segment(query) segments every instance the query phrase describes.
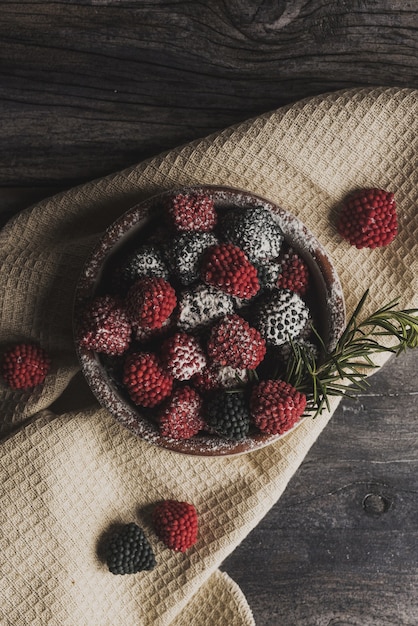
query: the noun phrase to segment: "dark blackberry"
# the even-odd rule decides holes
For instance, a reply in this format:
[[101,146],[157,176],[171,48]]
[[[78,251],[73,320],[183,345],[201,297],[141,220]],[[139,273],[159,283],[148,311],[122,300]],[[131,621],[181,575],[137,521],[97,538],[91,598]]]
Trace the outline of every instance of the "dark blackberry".
[[156,564],[154,553],[142,529],[134,523],[130,523],[118,529],[111,537],[106,546],[106,562],[111,573],[116,575],[133,574],[145,570],[152,570]]
[[221,235],[224,240],[237,246],[243,250],[251,262],[263,261],[277,257],[280,251],[283,240],[283,234],[281,229],[271,212],[266,208],[260,206],[244,209],[235,209],[227,213],[222,219],[220,229]]
[[227,314],[233,312],[234,308],[234,302],[231,296],[211,286],[199,284],[192,289],[186,290],[179,296],[178,313],[178,329],[188,331],[195,329],[202,329]]
[[120,293],[125,294],[132,285],[141,277],[151,277],[168,279],[169,273],[161,252],[157,246],[152,244],[144,244],[139,247],[118,266],[113,273],[112,278],[112,285],[115,291]]
[[205,419],[208,426],[216,432],[220,436],[226,439],[239,440],[244,438],[248,435],[250,423],[250,415],[248,403],[245,393],[240,391],[232,391],[230,392],[217,392],[208,399],[206,407]]
[[311,318],[309,309],[305,302],[296,293],[286,290],[274,290],[259,303],[255,312],[253,324],[259,331],[262,336],[269,345],[279,346],[302,335],[309,324]]
[[281,273],[281,263],[274,261],[267,263],[254,263],[257,270],[258,280],[259,278],[260,287],[266,289],[272,289],[276,287],[278,279]]
[[170,269],[182,284],[186,286],[199,279],[201,262],[204,253],[210,246],[215,245],[218,241],[215,235],[210,232],[191,232],[182,234],[174,238],[172,242],[166,247],[165,252],[166,258]]

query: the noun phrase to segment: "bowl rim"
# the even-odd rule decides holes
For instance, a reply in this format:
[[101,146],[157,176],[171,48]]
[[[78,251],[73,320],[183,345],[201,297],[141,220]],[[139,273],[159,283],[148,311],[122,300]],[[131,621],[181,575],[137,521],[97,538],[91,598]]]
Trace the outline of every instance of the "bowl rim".
[[218,206],[235,204],[239,207],[255,205],[268,208],[275,216],[283,230],[286,238],[304,256],[322,284],[328,318],[327,322],[328,334],[326,341],[328,349],[333,349],[345,327],[346,315],[344,295],[340,281],[329,253],[299,218],[273,202],[252,192],[228,186],[216,185],[192,185],[170,189],[154,194],[135,204],[123,213],[105,229],[85,261],[76,286],[73,305],[73,333],[76,352],[84,376],[91,390],[101,406],[107,409],[117,421],[143,440],[169,450],[189,455],[204,456],[226,456],[246,453],[265,447],[289,434],[310,416],[303,417],[290,429],[279,435],[256,434],[237,441],[199,435],[187,440],[177,440],[161,436],[155,425],[141,416],[141,408],[127,403],[119,392],[101,363],[99,354],[82,346],[77,340],[83,310],[92,297],[100,282],[104,266],[114,252],[138,230],[145,225],[158,205],[162,205],[165,200],[177,194],[201,194],[210,195]]

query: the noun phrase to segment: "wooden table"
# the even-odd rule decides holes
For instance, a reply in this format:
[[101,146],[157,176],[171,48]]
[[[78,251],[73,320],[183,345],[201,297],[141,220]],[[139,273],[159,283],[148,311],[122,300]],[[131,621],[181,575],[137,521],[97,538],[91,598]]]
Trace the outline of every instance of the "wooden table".
[[[348,87],[378,85],[418,87],[418,2],[412,0],[268,1],[232,0],[203,3],[172,0],[60,0],[53,2],[36,0],[0,3],[0,111],[1,119],[0,184],[0,209],[2,220],[36,200],[72,185],[115,171],[159,152],[307,96]],[[371,379],[371,388],[353,401],[344,401],[292,480],[282,498],[222,566],[242,587],[252,608],[258,626],[417,626],[418,618],[417,494],[418,490],[417,397],[417,354],[411,353],[391,362]]]

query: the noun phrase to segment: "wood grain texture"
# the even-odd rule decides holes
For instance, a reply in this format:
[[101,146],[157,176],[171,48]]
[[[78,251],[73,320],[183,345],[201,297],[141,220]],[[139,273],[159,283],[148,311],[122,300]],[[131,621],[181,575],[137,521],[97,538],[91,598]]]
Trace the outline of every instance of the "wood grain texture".
[[223,567],[241,586],[252,608],[257,626],[416,626],[418,611],[418,570],[417,545],[418,445],[417,440],[418,354],[411,352],[391,361],[370,379],[371,388],[356,399],[343,401],[291,481],[282,497],[256,528],[225,562]]
[[217,0],[207,3],[172,0],[136,1],[118,0],[2,1],[0,16],[0,118],[3,126],[0,159],[0,185],[70,184],[105,174],[167,149],[306,96],[349,87],[369,85],[418,86],[418,6],[416,1],[390,0],[291,1]]

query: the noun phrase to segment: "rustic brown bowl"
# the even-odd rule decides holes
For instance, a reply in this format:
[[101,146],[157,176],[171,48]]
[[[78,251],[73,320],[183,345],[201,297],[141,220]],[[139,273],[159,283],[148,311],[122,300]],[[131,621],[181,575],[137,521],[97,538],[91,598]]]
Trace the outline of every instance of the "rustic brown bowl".
[[[103,293],[103,283],[107,268],[114,258],[134,245],[145,232],[151,233],[158,220],[164,201],[170,196],[179,193],[201,193],[211,196],[218,210],[232,206],[237,207],[262,206],[274,212],[286,239],[307,262],[315,284],[318,329],[328,349],[334,347],[345,325],[345,307],[341,284],[328,253],[307,228],[294,216],[273,203],[252,193],[236,189],[217,186],[200,186],[172,190],[147,199],[126,212],[107,229],[94,249],[83,268],[75,294],[74,317],[74,334],[77,338],[84,309],[94,296]],[[122,394],[103,358],[97,353],[80,346],[76,341],[76,348],[84,375],[97,400],[122,424],[143,440],[173,451],[195,455],[213,456],[230,455],[249,452],[265,446],[288,434],[278,435],[255,434],[239,441],[225,440],[215,435],[200,435],[187,440],[168,439],[160,435],[155,424]]]

